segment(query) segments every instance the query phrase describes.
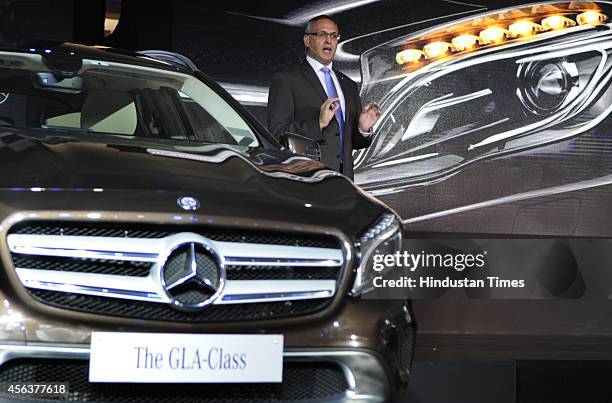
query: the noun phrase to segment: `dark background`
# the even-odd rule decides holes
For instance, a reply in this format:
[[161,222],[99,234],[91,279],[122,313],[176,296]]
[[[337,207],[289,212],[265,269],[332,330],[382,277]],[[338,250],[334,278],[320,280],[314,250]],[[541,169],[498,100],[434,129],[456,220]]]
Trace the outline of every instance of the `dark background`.
[[[449,292],[432,299],[416,300],[413,306],[419,324],[414,374],[407,400],[426,402],[508,401],[537,402],[551,401],[608,402],[611,396],[609,381],[612,371],[612,305],[605,295],[583,299],[584,293],[573,294],[571,299],[523,300],[471,298],[464,293]],[[163,2],[140,0],[14,0],[0,2],[0,43],[6,48],[44,41],[62,42],[67,41],[124,48],[129,50],[158,49],[176,51],[191,58],[201,70],[223,83],[245,85],[265,90],[274,72],[304,57],[301,36],[305,16],[324,12],[332,6],[348,3],[295,0],[257,2],[180,0]],[[432,19],[441,22],[456,16],[519,3],[515,1],[485,1],[482,5],[452,1],[387,0],[360,3],[357,7],[333,14],[342,26],[343,40],[351,39],[345,49],[348,53],[358,54],[378,43],[423,27],[422,21]],[[590,270],[587,264],[564,276],[581,283],[584,290],[602,284],[598,273]],[[337,62],[338,66],[356,80],[360,79],[358,61],[348,58]],[[599,270],[610,268],[609,241],[600,246]],[[451,231],[478,239],[475,228],[451,222]],[[599,208],[591,220],[609,223],[612,203]],[[426,225],[416,224],[419,233],[407,233],[408,238],[425,238],[433,236]],[[256,102],[248,106],[257,119],[264,120],[265,106]],[[105,17],[120,20],[113,33],[105,33]],[[495,220],[498,211],[489,216],[466,218],[472,223],[479,219]],[[548,267],[549,275],[554,276],[555,267]],[[585,277],[592,281],[585,285]]]

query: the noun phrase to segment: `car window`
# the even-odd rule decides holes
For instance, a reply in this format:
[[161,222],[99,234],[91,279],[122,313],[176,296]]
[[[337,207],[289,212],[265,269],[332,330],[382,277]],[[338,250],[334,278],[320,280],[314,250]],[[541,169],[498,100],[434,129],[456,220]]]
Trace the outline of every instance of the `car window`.
[[[141,66],[92,60],[83,60],[83,67],[77,72],[69,77],[58,76],[47,68],[39,55],[19,55],[11,54],[11,58],[27,59],[27,63],[20,63],[20,67],[26,65],[31,68],[12,68],[10,63],[0,64],[0,92],[7,95],[0,105],[0,125],[49,130],[58,129],[90,133],[93,137],[97,133],[109,134],[137,138],[144,137],[171,140],[229,144],[259,147],[259,141],[248,123],[214,90],[197,78],[187,74]],[[0,51],[0,61],[4,57]]]
[[[244,145],[250,145],[254,139],[248,127],[244,128],[238,127],[232,122],[241,122],[233,116],[227,116],[229,111],[233,112],[233,110],[223,109],[217,111],[218,121],[211,113],[215,112],[213,107],[208,111],[186,94],[180,91],[180,103],[194,131],[194,135],[198,141],[217,143],[234,143]],[[228,122],[226,127],[222,122]]]

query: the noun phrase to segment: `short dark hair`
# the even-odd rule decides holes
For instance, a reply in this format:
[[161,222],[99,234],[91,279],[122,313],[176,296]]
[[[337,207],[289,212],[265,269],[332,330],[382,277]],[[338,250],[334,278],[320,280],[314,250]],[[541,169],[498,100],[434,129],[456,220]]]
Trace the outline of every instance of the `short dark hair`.
[[338,28],[338,23],[333,18],[328,15],[319,15],[312,18],[308,21],[306,26],[305,29],[305,34],[306,34],[310,33],[312,28],[311,28],[313,23],[317,21],[326,19],[332,21]]

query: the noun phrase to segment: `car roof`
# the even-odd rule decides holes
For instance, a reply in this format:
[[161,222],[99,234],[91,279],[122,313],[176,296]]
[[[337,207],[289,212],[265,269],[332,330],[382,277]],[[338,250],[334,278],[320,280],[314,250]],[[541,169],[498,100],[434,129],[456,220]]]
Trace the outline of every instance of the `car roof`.
[[153,57],[126,50],[103,46],[91,46],[66,42],[61,43],[39,42],[20,44],[17,46],[4,46],[0,45],[0,51],[6,51],[23,53],[38,54],[47,58],[55,57],[60,58],[93,59],[121,63],[132,64],[155,68],[181,72],[189,74],[194,72],[178,64],[171,63],[153,58]]

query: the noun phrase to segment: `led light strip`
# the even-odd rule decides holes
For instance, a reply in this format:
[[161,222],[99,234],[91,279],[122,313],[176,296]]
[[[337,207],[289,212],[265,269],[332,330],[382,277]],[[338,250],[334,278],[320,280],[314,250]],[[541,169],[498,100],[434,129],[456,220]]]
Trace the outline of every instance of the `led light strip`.
[[467,33],[453,37],[450,42],[442,41],[435,41],[426,45],[421,49],[406,49],[396,53],[396,62],[401,65],[413,65],[421,61],[434,59],[454,53],[473,50],[481,46],[501,44],[507,40],[522,37],[529,37],[542,32],[553,31],[569,28],[578,25],[582,26],[589,25],[593,26],[602,24],[607,21],[608,17],[599,11],[591,10],[578,14],[575,21],[567,16],[557,15],[552,15],[542,18],[539,24],[528,19],[516,21],[508,25],[504,24],[494,25],[480,31],[478,35]]

